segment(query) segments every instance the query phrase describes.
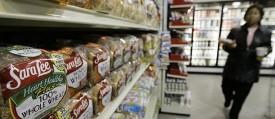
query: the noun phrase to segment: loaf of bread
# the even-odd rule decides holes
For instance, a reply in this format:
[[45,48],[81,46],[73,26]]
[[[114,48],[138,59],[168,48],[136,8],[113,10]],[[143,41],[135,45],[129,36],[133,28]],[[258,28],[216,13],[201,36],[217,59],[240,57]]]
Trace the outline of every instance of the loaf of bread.
[[112,15],[121,17],[123,14],[123,9],[124,11],[123,7],[123,3],[122,0],[114,0],[114,6],[111,13]]
[[[87,61],[88,65],[88,79],[91,85],[95,85],[104,79],[110,72],[110,57],[108,52],[104,49],[102,45],[100,45],[92,43],[88,43],[87,45],[80,45],[75,48],[76,50],[82,57],[84,59]],[[85,58],[86,56],[86,59]]]
[[[88,67],[88,63],[76,52],[75,52],[73,48],[67,47],[62,47],[58,52],[63,55],[64,61],[65,61],[66,75],[68,85],[68,89],[71,97],[73,96],[82,89],[86,86],[88,85],[87,73]],[[87,59],[87,57],[84,58]]]
[[129,62],[125,64],[121,67],[125,75],[126,79],[126,84],[129,84],[131,82],[132,78],[133,69],[132,64],[133,63]]
[[92,87],[92,89],[88,92],[91,96],[92,95],[93,104],[94,108],[94,115],[99,115],[108,104],[111,100],[112,94],[112,87],[108,81],[107,80],[103,80],[103,81],[99,83]]
[[[65,71],[64,61],[62,55],[54,53],[48,53],[47,51],[25,46],[15,45],[0,48],[1,62],[0,81],[1,85],[0,92],[0,96],[1,118],[6,118],[6,117],[19,119],[24,118],[41,118],[53,111],[63,106],[69,97],[67,89],[67,85]],[[9,109],[9,113],[7,112]]]
[[66,104],[66,105],[55,113],[55,114],[58,118],[59,119],[91,119],[93,115],[93,104],[92,100],[91,95],[85,92],[79,92],[71,98]]
[[105,37],[101,37],[98,42],[98,44],[99,44],[103,45],[106,50],[110,52],[109,53],[111,61],[111,70],[115,69],[122,65],[123,61],[123,48],[121,43],[120,45],[119,38]]
[[91,4],[92,4],[90,0],[69,0],[69,4],[72,5],[77,6],[82,8],[91,9]]
[[110,76],[112,83],[112,89],[113,89],[112,93],[112,97],[115,98],[120,94],[122,94],[120,93],[124,90],[126,83],[125,85],[126,81],[126,78],[124,73],[122,69],[120,68],[112,72]]
[[115,0],[91,0],[91,4],[92,2],[91,6],[93,7],[91,7],[93,10],[105,13],[110,13],[112,10],[114,6]]

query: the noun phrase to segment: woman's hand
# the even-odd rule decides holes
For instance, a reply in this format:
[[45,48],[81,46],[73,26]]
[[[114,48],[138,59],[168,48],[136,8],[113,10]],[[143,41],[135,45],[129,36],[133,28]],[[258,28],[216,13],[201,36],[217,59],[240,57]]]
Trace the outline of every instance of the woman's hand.
[[237,47],[237,45],[236,40],[226,39],[220,39],[220,42],[232,49]]

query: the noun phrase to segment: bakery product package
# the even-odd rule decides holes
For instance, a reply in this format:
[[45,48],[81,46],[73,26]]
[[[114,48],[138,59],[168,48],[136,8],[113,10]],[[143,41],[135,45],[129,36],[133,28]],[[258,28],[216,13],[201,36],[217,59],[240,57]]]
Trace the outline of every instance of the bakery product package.
[[110,76],[110,78],[112,85],[112,95],[113,99],[117,97],[124,89],[126,84],[126,75],[125,75],[123,70],[121,69],[123,68],[119,68],[113,71],[112,72]]
[[91,9],[91,3],[92,5],[91,0],[67,0],[71,6],[72,5],[77,6],[82,8]]
[[92,100],[91,95],[90,95],[86,92],[82,91],[84,92],[79,92],[75,95],[67,102],[65,106],[56,112],[55,114],[58,118],[59,119],[91,119],[93,116],[93,104]]
[[1,47],[0,50],[0,57],[1,65],[0,79],[1,87],[0,96],[1,118],[6,118],[23,119],[30,118],[34,119],[37,118],[41,118],[46,115],[55,110],[63,106],[65,102],[69,99],[65,72],[64,61],[62,55],[55,53],[50,53],[44,50],[34,48],[25,46],[17,45],[9,45],[11,46]]
[[[68,87],[69,92],[71,97],[73,96],[82,89],[86,86],[88,85],[88,79],[87,75],[88,65],[87,61],[82,58],[81,55],[74,51],[74,49],[70,47],[63,47],[57,52],[61,54],[62,54],[64,59],[66,72],[66,76]],[[84,57],[86,58],[85,55]]]
[[94,115],[99,115],[101,113],[111,100],[112,96],[112,88],[111,83],[107,80],[106,79],[92,87],[88,92],[88,94],[92,95],[93,104],[94,108]]
[[110,74],[110,58],[109,54],[106,50],[102,45],[91,43],[89,43],[85,45],[80,45],[75,48],[75,49],[80,55],[83,59],[87,61],[88,65],[88,79],[91,86],[95,85],[103,80],[106,76]]
[[119,40],[121,38],[115,37],[117,38],[113,37],[101,37],[98,41],[97,43],[103,45],[104,48],[109,52],[111,65],[111,70],[115,69],[122,65],[123,63],[123,47]]

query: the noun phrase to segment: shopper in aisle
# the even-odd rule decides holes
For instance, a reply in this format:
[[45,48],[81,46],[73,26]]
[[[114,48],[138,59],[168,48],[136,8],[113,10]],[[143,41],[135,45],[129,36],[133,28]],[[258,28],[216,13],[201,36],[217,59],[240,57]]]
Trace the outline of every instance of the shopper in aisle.
[[244,16],[245,24],[239,28],[232,28],[223,47],[224,50],[229,53],[223,73],[222,89],[225,99],[224,106],[226,110],[232,104],[229,114],[229,119],[238,119],[239,112],[241,111],[242,106],[252,87],[254,82],[258,82],[259,77],[259,73],[261,62],[263,57],[267,56],[271,51],[271,32],[261,26],[261,20],[264,14],[262,7],[258,5],[253,5],[248,8]]

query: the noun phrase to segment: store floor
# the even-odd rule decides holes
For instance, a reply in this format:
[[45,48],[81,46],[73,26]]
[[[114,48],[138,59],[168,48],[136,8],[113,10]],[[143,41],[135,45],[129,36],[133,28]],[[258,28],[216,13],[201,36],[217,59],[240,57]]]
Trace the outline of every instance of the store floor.
[[[160,113],[158,117],[158,119],[226,119],[223,112],[223,107],[224,97],[223,97],[220,85],[221,85],[221,76],[219,75],[209,75],[191,74],[188,79],[191,91],[192,98],[191,115],[190,117],[186,116],[168,114]],[[239,119],[266,119],[265,114],[267,111],[268,99],[269,85],[271,81],[271,77],[260,77],[260,81],[254,85],[241,111]]]

